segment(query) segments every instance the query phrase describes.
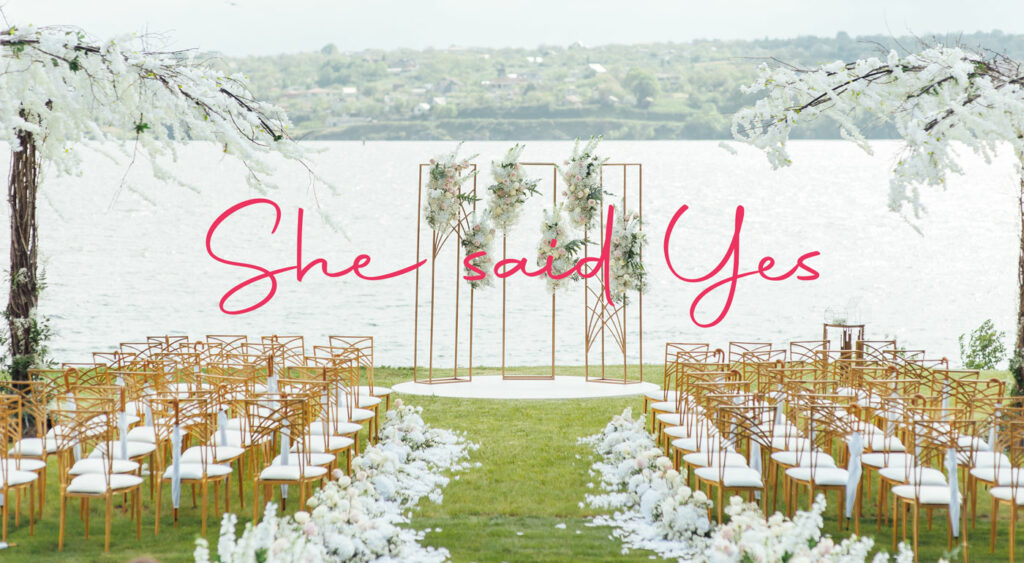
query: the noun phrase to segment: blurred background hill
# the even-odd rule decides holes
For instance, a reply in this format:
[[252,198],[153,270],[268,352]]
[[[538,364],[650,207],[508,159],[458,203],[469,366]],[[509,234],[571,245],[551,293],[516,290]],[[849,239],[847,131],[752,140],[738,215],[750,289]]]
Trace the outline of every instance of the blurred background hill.
[[[218,57],[222,64],[249,77],[258,95],[286,107],[295,125],[294,135],[309,139],[421,140],[434,139],[567,139],[601,133],[610,139],[729,139],[731,113],[755,99],[742,93],[739,87],[751,81],[759,64],[774,59],[801,66],[873,56],[883,58],[889,49],[917,49],[924,43],[956,44],[995,51],[1024,60],[1024,35],[996,31],[948,37],[850,36],[842,32],[830,38],[808,36],[789,39],[712,40],[677,43],[589,46],[580,43],[532,48],[484,48],[410,49],[343,51],[329,43],[317,52],[245,57]],[[835,138],[837,133],[831,123],[823,122],[816,127],[797,129],[793,138]],[[866,123],[869,136],[888,139],[894,133],[883,124]]]

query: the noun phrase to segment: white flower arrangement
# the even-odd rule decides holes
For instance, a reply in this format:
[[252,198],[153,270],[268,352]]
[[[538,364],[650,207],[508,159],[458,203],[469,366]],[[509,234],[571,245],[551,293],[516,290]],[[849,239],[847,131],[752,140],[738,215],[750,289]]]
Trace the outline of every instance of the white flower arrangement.
[[627,303],[627,291],[635,291],[642,294],[646,289],[647,283],[647,275],[642,260],[642,252],[647,243],[646,237],[640,229],[641,221],[638,214],[629,212],[623,212],[616,218],[613,228],[610,252],[610,290],[613,300],[618,303]]
[[[549,257],[551,258],[550,275],[562,275],[576,266],[576,256],[585,244],[584,240],[570,238],[567,227],[564,223],[564,219],[561,205],[549,210],[545,210],[541,228],[542,235],[538,247],[537,266],[545,266]],[[549,275],[547,279],[548,289],[553,292],[562,287],[568,278],[555,279]],[[577,275],[572,275],[572,279],[578,279]],[[551,241],[555,241],[553,246]]]
[[426,202],[424,208],[425,220],[434,231],[444,232],[461,219],[460,215],[463,202],[475,200],[472,194],[461,193],[461,186],[477,174],[476,170],[467,172],[471,166],[469,161],[476,156],[459,159],[457,155],[461,142],[453,152],[430,160]]
[[[461,243],[466,256],[482,251],[488,253],[471,261],[472,265],[488,273],[483,279],[467,281],[474,290],[492,285],[492,278],[489,273],[493,266],[492,245],[496,230],[491,225],[489,213],[484,212],[471,221],[466,231],[462,233]],[[465,270],[467,275],[473,275],[477,273],[467,268]]]
[[[821,532],[826,501],[819,494],[810,512],[798,511],[792,519],[777,513],[766,519],[756,504],[743,502],[739,497],[733,497],[724,511],[731,517],[727,524],[715,525],[707,518],[712,503],[702,491],[691,490],[648,432],[644,418],[633,419],[629,408],[614,417],[601,433],[579,440],[591,446],[600,457],[593,465],[591,474],[599,476],[603,493],[586,497],[585,502],[592,507],[613,512],[595,517],[591,525],[613,527],[613,536],[622,540],[624,553],[632,549],[648,549],[666,558],[712,563],[730,563],[746,561],[818,563],[823,562],[864,563],[873,546],[873,539],[852,536],[838,543]],[[903,563],[913,562],[913,553],[901,543],[895,562]],[[879,553],[870,561],[881,563],[891,560],[887,553]]]
[[608,159],[598,157],[594,152],[601,138],[593,136],[583,147],[577,138],[572,156],[559,170],[567,187],[562,194],[565,199],[565,208],[574,225],[580,228],[588,229],[595,226],[595,220],[599,216],[603,197],[603,191],[601,183],[601,165]]
[[539,194],[537,188],[538,180],[527,178],[518,160],[525,146],[517,144],[506,153],[502,160],[492,162],[492,171],[494,183],[488,187],[489,194],[488,209],[497,229],[506,234],[517,221],[523,205],[531,195]]
[[[399,398],[385,417],[379,441],[353,460],[353,476],[349,477],[339,470],[307,502],[310,511],[300,511],[289,517],[277,515],[274,503],[268,503],[263,519],[255,526],[248,524],[240,535],[236,536],[237,516],[225,513],[217,548],[217,559],[223,563],[259,561],[302,562],[338,561],[369,562],[414,561],[439,562],[448,560],[447,550],[419,545],[425,533],[398,525],[409,521],[406,513],[424,497],[438,503],[442,500],[441,490],[450,480],[441,472],[465,470],[470,465],[463,460],[478,446],[467,441],[463,435],[447,430],[430,427],[422,420],[420,408],[406,405]],[[194,556],[197,563],[207,563],[211,560],[208,543],[202,537],[196,541]]]

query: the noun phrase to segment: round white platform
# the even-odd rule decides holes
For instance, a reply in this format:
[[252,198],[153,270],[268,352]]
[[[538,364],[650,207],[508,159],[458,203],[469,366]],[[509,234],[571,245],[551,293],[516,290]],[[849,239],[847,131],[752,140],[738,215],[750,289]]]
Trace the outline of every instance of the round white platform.
[[554,380],[504,380],[499,376],[474,376],[470,382],[443,383],[432,384],[408,382],[395,385],[391,388],[397,393],[443,397],[485,399],[569,399],[631,396],[658,389],[655,384],[646,382],[626,384],[587,382],[584,377],[572,376],[556,376]]

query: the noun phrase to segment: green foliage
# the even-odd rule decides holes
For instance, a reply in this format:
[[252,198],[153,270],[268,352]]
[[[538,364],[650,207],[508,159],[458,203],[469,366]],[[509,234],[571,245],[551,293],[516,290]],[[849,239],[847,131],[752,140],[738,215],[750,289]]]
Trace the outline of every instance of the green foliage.
[[989,319],[971,333],[969,339],[967,334],[960,335],[959,340],[962,364],[969,369],[994,369],[1006,356],[1006,349],[1004,344],[1005,332],[1001,331],[996,331],[992,320]]
[[637,101],[637,105],[644,108],[649,107],[658,96],[660,89],[656,77],[647,70],[638,68],[631,68],[624,79],[624,84],[633,94]]

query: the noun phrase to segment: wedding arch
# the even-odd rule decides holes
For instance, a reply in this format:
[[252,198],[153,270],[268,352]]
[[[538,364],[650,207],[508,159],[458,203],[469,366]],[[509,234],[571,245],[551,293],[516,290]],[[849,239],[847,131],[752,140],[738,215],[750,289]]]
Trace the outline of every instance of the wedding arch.
[[[474,332],[479,329],[475,324],[475,288],[463,281],[463,237],[472,228],[470,219],[478,210],[478,165],[464,160],[458,165],[467,172],[465,181],[455,182],[458,196],[452,199],[458,202],[449,227],[439,230],[424,227],[424,177],[428,182],[435,161],[418,165],[416,240],[416,262],[428,257],[430,262],[429,271],[415,272],[413,380],[424,384],[471,382],[474,369]],[[642,382],[643,350],[643,293],[639,292],[629,299],[618,299],[614,307],[604,298],[604,285],[599,276],[572,282],[582,285],[584,297],[581,308],[584,314],[582,326],[585,378],[589,381],[626,384]],[[605,195],[602,203],[616,205],[616,215],[635,211],[642,229],[643,176],[641,163],[619,163],[601,162],[600,167],[600,186]],[[558,291],[552,291],[550,297],[550,371],[543,375],[516,375],[508,372],[506,357],[507,341],[514,336],[506,317],[511,305],[508,299],[508,278],[502,278],[496,289],[501,290],[500,355],[500,374],[503,380],[552,380],[555,376],[557,341],[556,323]],[[566,182],[559,179],[559,166],[554,162],[531,162],[516,163],[551,179],[550,194],[539,194],[555,206],[559,205],[559,187]],[[593,252],[584,244],[581,258],[597,256],[608,226],[598,219],[596,229],[583,228],[583,237],[599,247]],[[452,337],[442,343],[434,322],[440,318],[454,318]],[[493,251],[495,260],[508,259],[509,234],[499,234],[501,240]],[[451,350],[451,368],[440,370],[434,361],[441,346]],[[444,264],[439,260],[445,247],[455,250],[454,289],[450,271],[450,256],[443,256]],[[638,374],[629,372],[629,352],[634,344],[640,369]],[[438,307],[436,298],[441,291],[450,292],[447,307]],[[460,336],[468,336],[468,346],[463,349],[464,361],[460,362]],[[630,329],[635,318],[635,335]]]

